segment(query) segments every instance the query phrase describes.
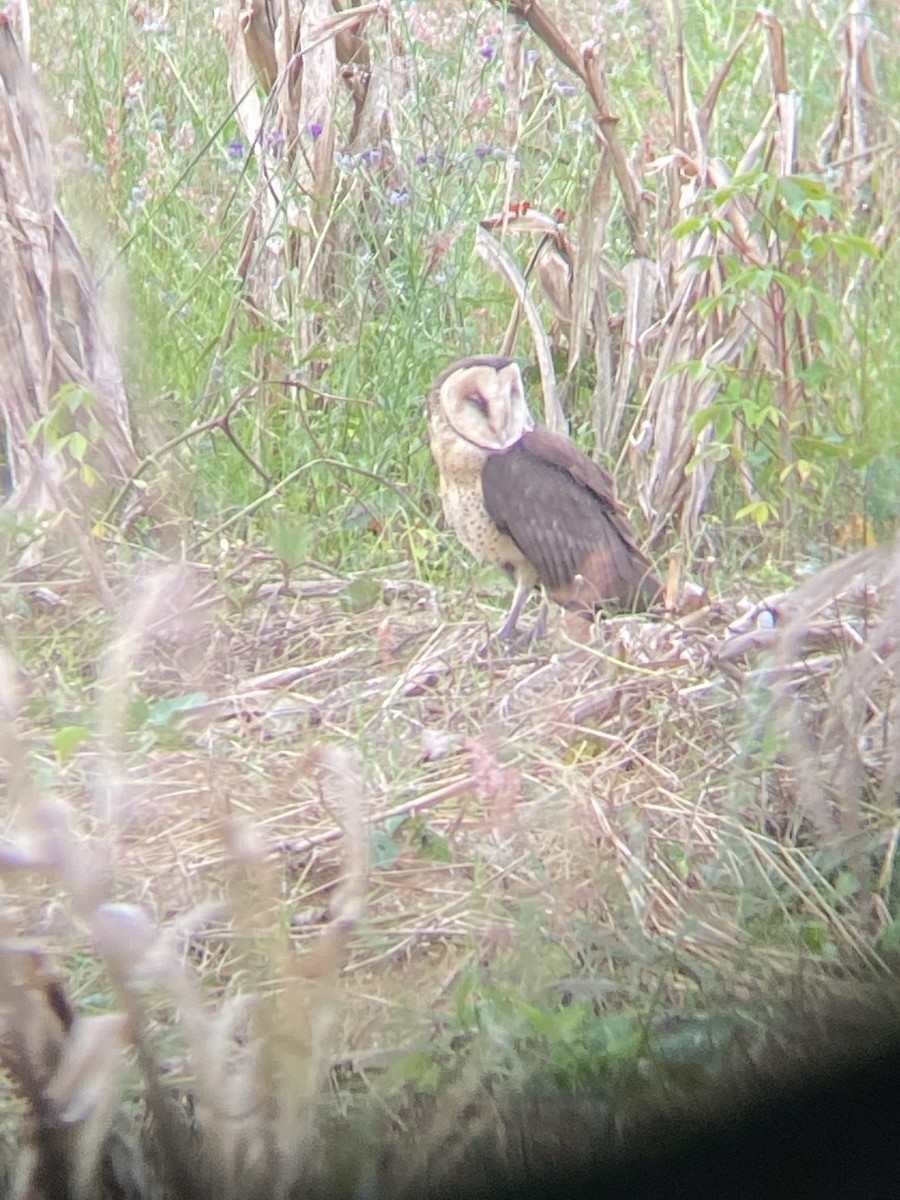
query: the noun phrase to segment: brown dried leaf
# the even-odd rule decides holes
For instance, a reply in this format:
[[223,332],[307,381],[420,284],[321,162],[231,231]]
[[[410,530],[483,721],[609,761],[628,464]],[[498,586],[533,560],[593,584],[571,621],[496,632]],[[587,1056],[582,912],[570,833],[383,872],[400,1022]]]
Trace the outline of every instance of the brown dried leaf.
[[241,12],[239,22],[248,59],[255,72],[264,92],[268,94],[274,85],[277,75],[278,68],[275,50],[274,33],[274,26],[267,0],[248,0],[248,7]]
[[136,905],[112,903],[102,905],[94,912],[91,922],[91,929],[98,951],[112,971],[122,979],[127,980],[144,974],[149,954],[158,943],[159,930]]
[[567,381],[573,381],[586,342],[593,340],[597,370],[597,384],[593,401],[593,423],[599,451],[607,448],[599,433],[603,407],[609,394],[612,375],[612,349],[609,337],[609,303],[607,295],[608,282],[601,265],[608,220],[612,203],[610,158],[604,151],[600,157],[587,202],[577,219],[577,249],[572,256],[573,269],[571,310],[567,370]]
[[524,312],[531,330],[540,370],[544,402],[544,422],[552,430],[562,433],[566,431],[566,420],[558,398],[549,340],[529,291],[524,277],[509,253],[480,225],[475,233],[475,251],[504,278],[513,290],[518,304]]
[[641,357],[640,350],[644,336],[650,328],[655,314],[660,285],[659,271],[655,261],[637,257],[624,266],[622,273],[625,306],[624,318],[619,345],[619,354],[613,386],[606,394],[608,398],[601,414],[602,423],[597,430],[598,444],[608,452],[617,445],[621,423],[636,380],[639,373]]
[[[507,7],[508,12],[525,20],[537,37],[542,40],[560,61],[577,76],[584,79],[584,68],[578,53],[546,11],[536,0],[512,0]],[[499,6],[499,0],[491,1]]]

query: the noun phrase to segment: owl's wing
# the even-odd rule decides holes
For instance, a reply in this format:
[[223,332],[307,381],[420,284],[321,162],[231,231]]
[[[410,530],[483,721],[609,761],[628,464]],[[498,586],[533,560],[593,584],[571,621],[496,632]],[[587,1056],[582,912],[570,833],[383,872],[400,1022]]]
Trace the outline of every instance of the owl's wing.
[[616,503],[611,477],[572,443],[542,427],[525,434],[509,451],[489,455],[481,472],[485,509],[498,528],[513,540],[537,572],[541,581],[557,601],[572,608],[595,608],[610,603],[626,609],[650,604],[661,588],[650,572],[649,562],[637,549],[629,522]]

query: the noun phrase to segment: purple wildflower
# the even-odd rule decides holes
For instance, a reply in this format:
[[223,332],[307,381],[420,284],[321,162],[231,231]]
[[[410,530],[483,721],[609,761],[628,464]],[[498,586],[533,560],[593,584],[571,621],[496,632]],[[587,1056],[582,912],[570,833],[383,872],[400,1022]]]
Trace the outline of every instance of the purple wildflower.
[[165,21],[161,18],[148,13],[144,18],[142,26],[142,32],[150,34],[164,35],[172,32],[172,27]]
[[320,137],[323,131],[323,125],[319,122],[314,121],[306,125],[306,132],[311,136],[314,141]]
[[486,45],[481,48],[480,53],[481,57],[490,62],[495,56],[496,51],[493,46]]
[[396,206],[404,206],[408,204],[410,200],[410,196],[409,191],[405,188],[393,189],[390,193],[390,202]]
[[126,207],[127,212],[132,213],[136,212],[144,206],[150,195],[150,189],[143,183],[132,188],[131,197]]
[[474,151],[475,156],[479,159],[483,160],[490,156],[491,152],[491,147],[483,145],[477,145]]
[[427,164],[429,160],[429,155],[425,152],[420,152],[415,157],[414,161],[416,166],[423,166]]
[[244,146],[241,140],[236,139],[229,142],[227,146],[227,152],[232,159],[239,159],[243,157],[244,153]]
[[144,92],[144,82],[136,80],[126,87],[123,99],[124,108],[127,110],[135,110],[141,105],[141,97]]

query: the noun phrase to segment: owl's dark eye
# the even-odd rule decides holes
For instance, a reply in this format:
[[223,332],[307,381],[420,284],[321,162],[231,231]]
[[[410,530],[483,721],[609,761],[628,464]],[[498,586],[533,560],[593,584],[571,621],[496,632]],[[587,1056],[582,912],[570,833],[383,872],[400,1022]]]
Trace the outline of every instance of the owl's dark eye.
[[467,399],[472,404],[484,415],[487,416],[489,406],[486,398],[480,392],[474,392]]

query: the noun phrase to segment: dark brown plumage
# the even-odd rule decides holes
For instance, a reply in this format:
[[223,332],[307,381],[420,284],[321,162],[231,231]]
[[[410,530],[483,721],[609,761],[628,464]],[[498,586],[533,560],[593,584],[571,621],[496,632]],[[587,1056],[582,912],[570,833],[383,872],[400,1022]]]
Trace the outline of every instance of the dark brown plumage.
[[[658,599],[661,589],[646,558],[637,548],[631,526],[616,500],[611,477],[569,440],[535,425],[526,404],[519,368],[510,359],[487,357],[462,360],[439,375],[428,400],[431,447],[441,475],[441,494],[446,519],[466,546],[479,558],[503,566],[517,582],[516,594],[501,636],[512,635],[528,593],[539,583],[560,605],[588,616],[599,610],[642,610]],[[537,629],[543,629],[543,611]]]
[[517,544],[551,597],[565,607],[592,613],[601,607],[631,610],[651,604],[661,590],[645,557],[638,551],[629,522],[615,500],[613,483],[609,474],[572,443],[544,427],[525,432],[509,450],[488,455],[481,472],[484,506],[492,521]]

